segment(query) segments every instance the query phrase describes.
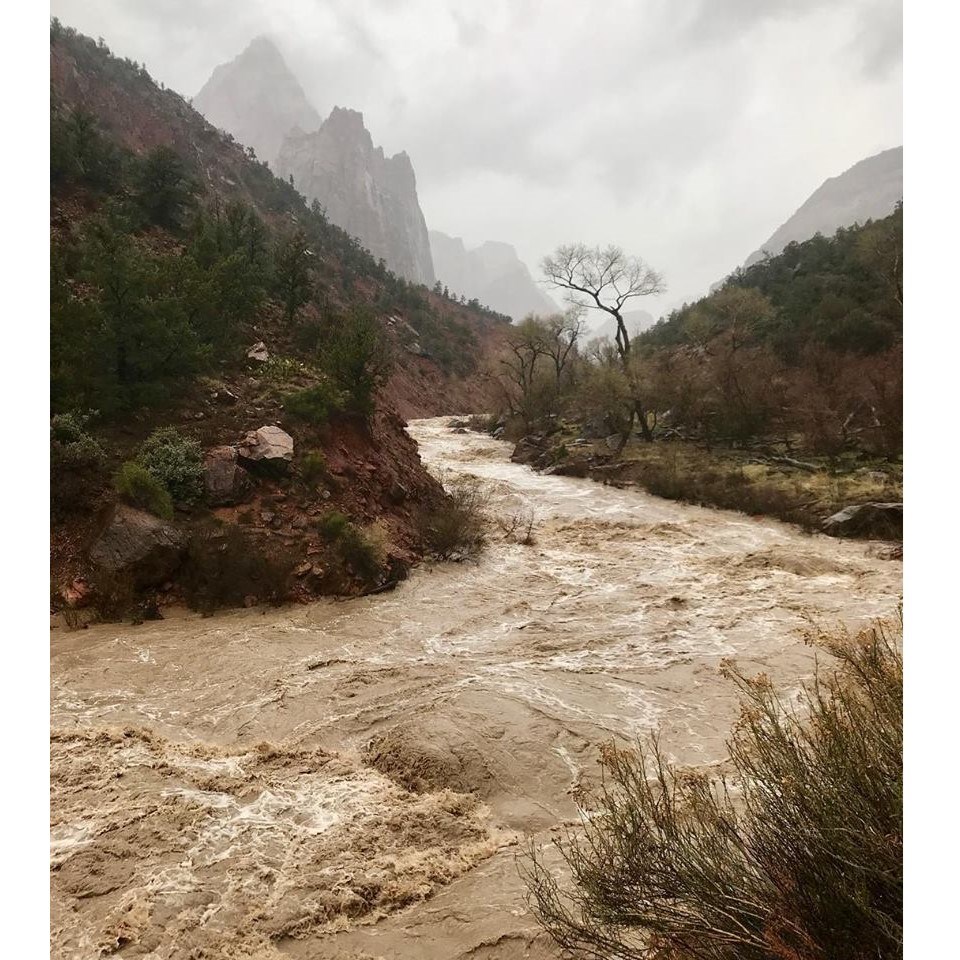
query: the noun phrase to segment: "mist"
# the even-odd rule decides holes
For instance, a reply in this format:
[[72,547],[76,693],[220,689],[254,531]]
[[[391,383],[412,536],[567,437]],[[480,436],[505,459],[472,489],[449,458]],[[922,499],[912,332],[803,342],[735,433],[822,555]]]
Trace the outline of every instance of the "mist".
[[145,62],[152,75],[187,96],[195,95],[216,65],[234,57],[259,33],[272,37],[322,116],[336,104],[361,110],[374,138],[389,153],[406,150],[416,170],[419,198],[429,227],[475,243],[490,239],[511,242],[539,280],[539,261],[561,242],[615,243],[644,258],[666,276],[667,293],[643,303],[654,315],[699,295],[741,262],[823,182],[861,159],[902,142],[902,32],[900,3],[888,1],[691,3],[679,8],[661,0],[607,3],[601,20],[593,7],[499,0],[477,7],[426,0],[264,4],[249,0],[229,2],[53,0],[52,13],[85,33],[102,37],[120,54]]

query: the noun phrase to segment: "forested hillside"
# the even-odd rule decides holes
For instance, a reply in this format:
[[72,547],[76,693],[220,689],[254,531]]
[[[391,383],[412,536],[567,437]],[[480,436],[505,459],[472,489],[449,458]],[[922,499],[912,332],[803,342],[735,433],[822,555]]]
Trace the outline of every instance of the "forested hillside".
[[[576,312],[553,322],[531,318],[510,331],[497,376],[507,431],[524,438],[516,456],[544,468],[624,482],[632,478],[659,495],[777,515],[813,527],[850,502],[899,501],[902,443],[902,207],[887,218],[787,246],[783,253],[735,273],[719,290],[675,312],[650,329],[617,344],[602,340],[583,345],[583,322]],[[588,262],[597,277],[623,276],[633,262],[617,249],[578,250],[578,262]]]
[[[201,605],[370,588],[388,580],[424,550],[421,514],[440,501],[441,488],[424,472],[399,415],[439,413],[483,402],[475,373],[488,344],[501,336],[506,318],[446,301],[397,277],[248,151],[205,121],[181,96],[154,83],[143,68],[55,21],[51,25],[51,439],[53,470],[53,562],[58,598],[164,589]],[[258,553],[277,576],[246,570],[229,598],[214,597],[212,559],[229,540],[236,555]],[[154,553],[158,539],[176,544],[163,563],[121,562],[114,540],[132,537],[136,525],[139,552]],[[251,436],[263,428],[281,428],[281,451]]]
[[899,204],[890,216],[858,226],[840,229],[831,238],[818,234],[805,242],[788,244],[780,255],[763,258],[728,277],[721,290],[677,311],[654,327],[646,336],[647,343],[663,345],[697,341],[728,328],[736,318],[725,306],[737,290],[755,290],[766,299],[750,322],[750,339],[770,345],[782,357],[797,361],[805,347],[817,344],[833,349],[861,354],[877,353],[898,343],[902,339],[903,209]]

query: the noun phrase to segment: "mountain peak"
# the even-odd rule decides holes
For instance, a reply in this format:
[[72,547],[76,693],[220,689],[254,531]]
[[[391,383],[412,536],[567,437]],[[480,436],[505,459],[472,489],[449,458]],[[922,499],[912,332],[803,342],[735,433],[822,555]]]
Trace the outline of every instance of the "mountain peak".
[[429,237],[435,270],[438,277],[453,293],[476,299],[497,311],[519,320],[529,312],[544,315],[557,313],[557,306],[535,282],[526,265],[520,260],[514,247],[509,243],[489,240],[468,248],[460,237],[452,237],[435,230],[429,230]]
[[296,126],[304,130],[315,130],[320,124],[320,116],[308,100],[296,77],[289,68],[274,41],[265,34],[254,38],[242,52],[233,59],[216,67],[210,78],[193,100],[193,106],[215,125],[229,132],[245,146],[253,147],[259,158],[273,165],[284,136]]
[[832,236],[838,228],[888,216],[903,197],[903,146],[897,146],[859,161],[840,174],[826,179],[795,212],[790,218],[783,223],[761,247],[748,257],[744,265],[749,266],[761,260],[765,254],[777,255],[791,242],[807,240],[818,232],[825,236]]
[[251,40],[247,47],[240,56],[247,54],[254,54],[258,56],[270,56],[278,58],[282,60],[282,56],[273,40],[263,33]]

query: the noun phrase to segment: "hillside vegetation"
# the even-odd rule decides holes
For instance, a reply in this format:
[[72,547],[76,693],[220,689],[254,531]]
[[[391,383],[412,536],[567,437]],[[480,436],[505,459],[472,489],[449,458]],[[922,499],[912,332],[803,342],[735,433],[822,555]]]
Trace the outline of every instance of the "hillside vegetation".
[[[606,339],[584,344],[582,318],[575,310],[562,317],[528,319],[511,331],[508,344],[493,371],[500,390],[500,411],[508,436],[526,438],[516,456],[540,467],[596,476],[617,484],[636,482],[663,496],[777,516],[812,527],[848,503],[901,500],[902,408],[902,206],[889,217],[787,246],[783,253],[736,272],[714,293],[677,311],[634,338],[627,358]],[[640,397],[644,413],[639,423],[634,420]]]
[[[175,515],[189,541],[195,524],[215,524],[215,550],[231,543],[224,530],[237,523],[292,569],[309,554],[311,572],[265,592],[271,598],[373,587],[416,558],[422,548],[414,517],[443,493],[423,468],[396,412],[439,413],[482,396],[475,374],[488,341],[497,339],[507,320],[482,308],[452,303],[395,276],[343,231],[231,137],[210,126],[180,95],[156,85],[141,66],[53,20],[51,29],[51,354],[53,562],[57,603],[120,588],[88,561],[88,551],[118,498],[168,521]],[[202,490],[205,452],[214,447],[237,446],[247,432],[278,423],[293,438],[295,454],[280,473],[242,473],[244,493],[216,503]],[[185,497],[141,456],[142,445],[158,430],[175,430],[182,444],[193,444],[196,496]],[[363,557],[334,556],[353,534],[327,539],[312,527],[337,508],[372,545]],[[181,564],[165,579],[171,597],[187,567]],[[265,593],[253,582],[244,595],[256,599]]]

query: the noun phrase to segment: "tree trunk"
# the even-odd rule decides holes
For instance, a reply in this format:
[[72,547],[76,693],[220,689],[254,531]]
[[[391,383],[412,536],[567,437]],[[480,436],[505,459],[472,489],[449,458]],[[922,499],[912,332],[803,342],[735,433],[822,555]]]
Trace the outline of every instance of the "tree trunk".
[[635,411],[631,411],[630,417],[627,426],[620,434],[618,445],[614,453],[615,458],[619,459],[626,444],[633,430],[635,415]]
[[[621,360],[624,372],[629,379],[629,359],[631,351],[631,343],[625,322],[618,310],[610,310],[617,322],[616,344]],[[641,435],[646,442],[653,442],[654,438],[648,422],[645,410],[642,403],[638,398],[634,400],[634,409],[631,413],[631,433],[634,417],[639,418],[639,422]],[[625,438],[617,452],[619,454],[625,444]]]
[[653,442],[654,438],[653,434],[648,422],[646,412],[641,402],[638,399],[635,403],[635,411],[640,427],[641,437],[647,442]]

